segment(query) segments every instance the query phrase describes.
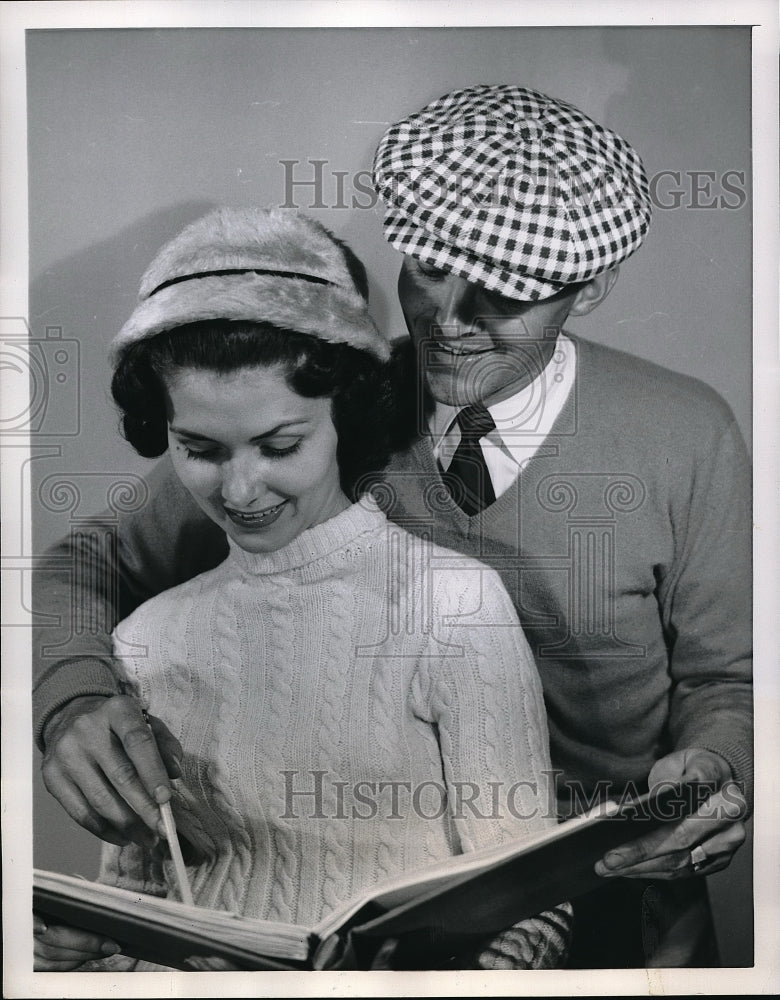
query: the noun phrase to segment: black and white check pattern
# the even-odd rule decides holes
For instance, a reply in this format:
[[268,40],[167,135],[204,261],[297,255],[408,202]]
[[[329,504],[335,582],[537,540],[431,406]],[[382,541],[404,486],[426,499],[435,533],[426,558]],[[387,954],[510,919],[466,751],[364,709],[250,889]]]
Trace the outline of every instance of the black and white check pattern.
[[575,107],[530,90],[508,85],[481,86],[450,93],[387,129],[374,158],[374,184],[385,207],[384,236],[398,251],[515,299],[532,300],[549,297],[570,283],[589,279],[627,258],[641,243],[650,223],[651,207],[647,179],[639,156],[620,136],[592,121]]

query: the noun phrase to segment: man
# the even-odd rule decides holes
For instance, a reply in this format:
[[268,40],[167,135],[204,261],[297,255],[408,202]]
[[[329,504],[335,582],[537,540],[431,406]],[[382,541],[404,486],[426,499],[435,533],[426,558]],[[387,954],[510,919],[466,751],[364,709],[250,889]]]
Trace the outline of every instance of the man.
[[[572,815],[604,795],[616,797],[665,782],[704,781],[713,792],[697,814],[608,854],[597,866],[605,887],[577,901],[572,966],[712,965],[718,963],[703,877],[726,866],[744,838],[742,819],[750,793],[752,754],[750,638],[750,473],[744,446],[729,407],[702,383],[562,332],[566,319],[591,312],[611,292],[620,263],[638,248],[648,228],[651,208],[641,160],[626,142],[562,102],[514,86],[483,86],[447,95],[387,130],[376,153],[374,177],[386,209],[385,236],[404,256],[397,290],[424,380],[418,440],[387,470],[385,499],[390,517],[446,546],[477,556],[500,572],[533,648],[544,686],[561,816]],[[177,746],[158,719],[153,722],[163,764],[135,703],[117,694],[106,638],[38,659],[35,706],[47,784],[78,823],[110,841],[154,836],[158,803],[170,796],[166,770],[175,777]],[[220,562],[224,552],[163,463],[150,478],[151,503],[121,523],[117,562],[108,550],[81,554],[104,570],[91,579],[120,576],[119,601],[94,585],[74,596],[112,625],[142,600]],[[68,617],[70,582],[42,574],[36,606]]]

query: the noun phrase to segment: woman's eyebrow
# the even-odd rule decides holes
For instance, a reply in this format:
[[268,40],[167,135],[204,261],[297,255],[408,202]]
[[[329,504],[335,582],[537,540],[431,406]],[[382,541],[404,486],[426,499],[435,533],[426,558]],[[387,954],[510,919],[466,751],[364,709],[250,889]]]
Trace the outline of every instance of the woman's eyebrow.
[[169,424],[170,431],[178,436],[185,437],[192,440],[205,441],[213,440],[206,436],[198,434],[183,428],[179,428]]
[[[252,441],[262,440],[271,437],[283,431],[296,427],[304,427],[310,422],[307,418],[304,417],[283,422],[263,433],[252,438]],[[170,424],[169,428],[172,433],[178,436],[187,438],[194,441],[213,441],[211,437]]]

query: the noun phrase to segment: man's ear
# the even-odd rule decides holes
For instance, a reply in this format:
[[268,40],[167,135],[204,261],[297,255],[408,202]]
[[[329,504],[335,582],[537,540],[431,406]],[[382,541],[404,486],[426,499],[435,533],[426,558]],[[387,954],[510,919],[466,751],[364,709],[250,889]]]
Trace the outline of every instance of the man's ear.
[[619,272],[619,264],[607,271],[603,272],[592,279],[580,289],[573,301],[569,312],[569,316],[582,316],[587,314],[599,305],[608,295],[617,279]]

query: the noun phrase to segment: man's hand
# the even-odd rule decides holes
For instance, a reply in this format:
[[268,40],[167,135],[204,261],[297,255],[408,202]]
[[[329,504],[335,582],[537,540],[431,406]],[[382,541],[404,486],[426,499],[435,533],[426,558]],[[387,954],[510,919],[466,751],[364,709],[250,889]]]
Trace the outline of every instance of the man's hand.
[[[718,754],[704,749],[688,749],[673,753],[657,761],[649,776],[649,787],[662,783],[701,782],[715,790],[696,812],[678,822],[665,824],[646,836],[609,851],[594,867],[598,874],[607,877],[653,878],[666,880],[699,875],[708,875],[726,868],[734,853],[745,840],[744,818],[748,807],[741,791],[733,780],[729,766]],[[701,862],[694,870],[691,854],[694,847]]]
[[113,697],[87,696],[73,699],[51,717],[43,733],[45,749],[42,771],[45,786],[78,824],[104,840],[121,846],[133,842],[152,847],[162,831],[158,805],[171,798],[169,779],[181,776],[182,747],[160,719],[150,717],[148,728],[136,698],[120,695]]
[[120,951],[119,945],[103,936],[65,926],[49,925],[38,915],[34,913],[34,971],[47,971],[60,972],[74,970],[88,961],[107,957]]

